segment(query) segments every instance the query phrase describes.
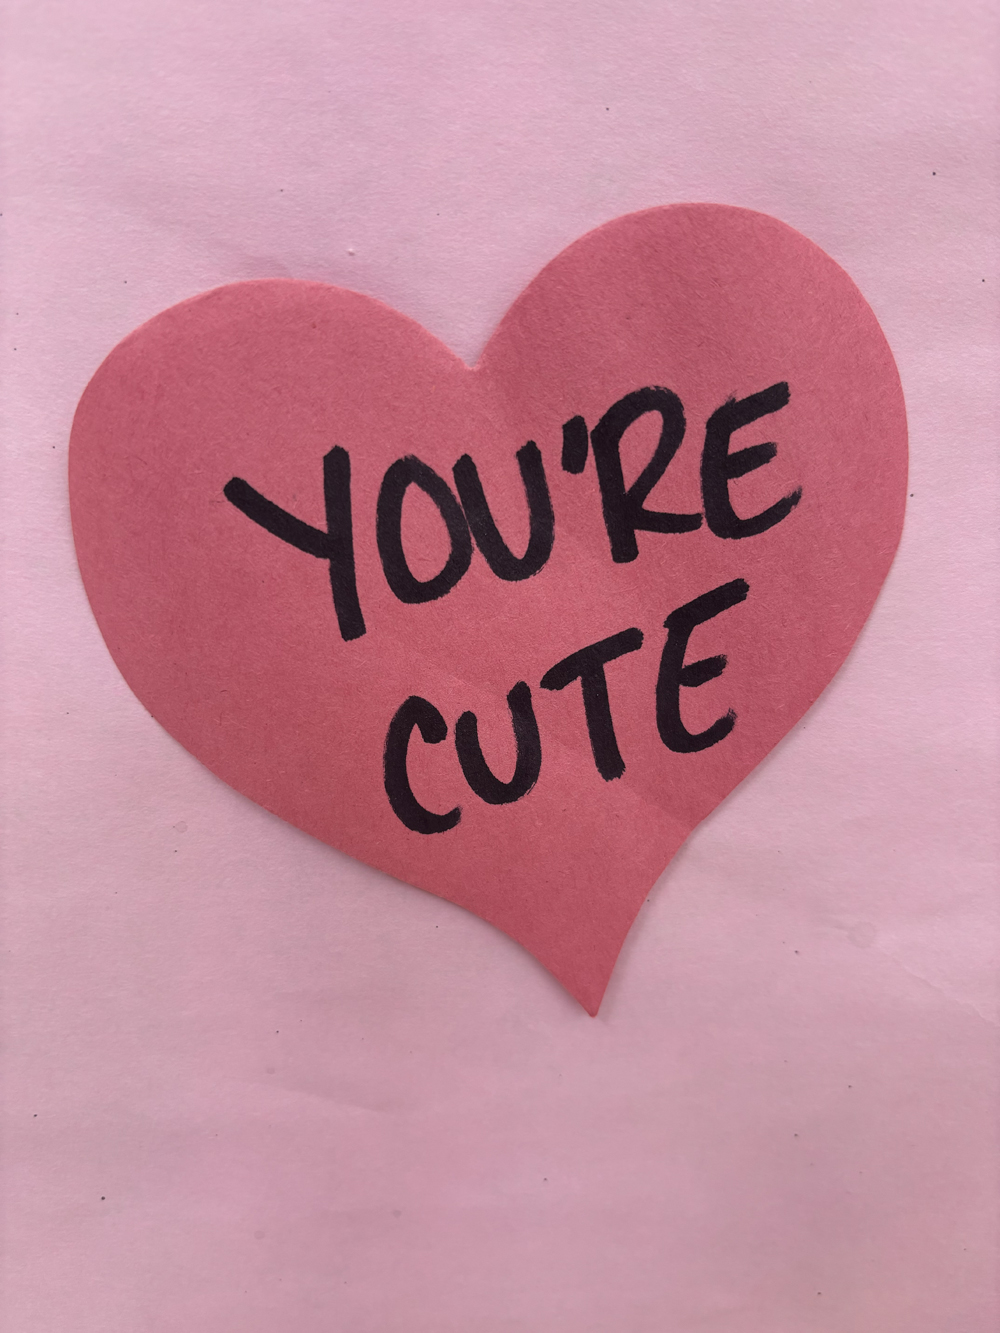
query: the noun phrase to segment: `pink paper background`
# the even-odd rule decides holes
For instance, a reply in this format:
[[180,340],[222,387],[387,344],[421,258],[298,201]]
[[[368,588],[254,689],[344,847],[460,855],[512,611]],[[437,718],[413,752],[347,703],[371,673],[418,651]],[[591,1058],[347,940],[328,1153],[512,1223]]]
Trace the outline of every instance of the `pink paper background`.
[[[322,1333],[606,1333],[942,1333],[992,1333],[998,1321],[997,810],[997,18],[988,3],[483,4],[34,1],[7,5],[3,237],[3,805],[4,1234],[0,1322],[13,1333]],[[900,554],[848,664],[802,724],[690,839],[642,911],[594,1021],[521,949],[469,914],[353,863],[227,790],[151,721],[116,672],[91,617],[74,563],[64,476],[69,423],[82,388],[111,346],[147,317],[200,290],[237,279],[289,275],[356,287],[412,316],[472,361],[513,297],[545,262],[589,227],[640,206],[705,198],[764,210],[800,229],[847,269],[874,308],[896,356],[909,408],[912,494]]]

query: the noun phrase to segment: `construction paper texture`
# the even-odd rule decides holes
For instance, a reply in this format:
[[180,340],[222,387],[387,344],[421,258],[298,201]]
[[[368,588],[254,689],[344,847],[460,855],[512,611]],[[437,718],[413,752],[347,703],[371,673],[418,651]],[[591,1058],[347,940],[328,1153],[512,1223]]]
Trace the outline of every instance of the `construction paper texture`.
[[[548,266],[511,308],[473,371],[399,314],[346,290],[280,281],[225,287],[159,316],[111,353],[82,399],[71,436],[70,481],[76,542],[88,595],[113,656],[141,700],[181,743],[239,791],[331,845],[472,910],[523,943],[593,1014],[628,927],[680,842],[798,721],[844,659],[873,604],[899,540],[905,501],[907,427],[897,372],[876,320],[846,275],[806,239],[759,213],[705,205],[681,205],[620,218],[579,241]],[[506,695],[520,688],[529,738],[515,748]],[[412,697],[442,732],[424,736],[405,710]],[[467,776],[470,753],[488,766],[487,779]],[[521,449],[535,448],[536,472],[520,471]],[[529,551],[529,477],[533,508],[537,557]],[[458,719],[472,711],[477,737],[469,742]],[[290,514],[310,532],[281,537]]]
[[[0,236],[0,811],[0,1327],[22,1333],[331,1333],[870,1333],[994,1333],[1000,1323],[997,1142],[998,494],[998,163],[996,6],[975,0],[654,3],[260,0],[13,0],[4,8]],[[872,609],[841,667],[802,718],[689,836],[643,902],[594,1019],[523,946],[471,912],[331,847],[234,790],[150,717],[109,654],[79,571],[71,523],[67,454],[77,404],[113,348],[168,311],[219,287],[277,280],[355,291],[473,368],[518,300],[550,263],[606,223],[686,201],[712,201],[780,220],[850,276],[891,347],[907,409],[909,469],[901,543]],[[489,448],[463,439],[492,501],[517,478],[514,451],[535,438],[559,509],[550,566],[566,555],[571,512],[606,542],[594,471],[562,472],[560,413],[542,423],[527,403]],[[544,718],[544,766],[561,719],[580,742],[580,686],[552,692],[512,655],[489,698],[427,688],[450,727],[443,744],[412,743],[414,760],[455,763],[453,728],[464,707],[494,719],[497,773],[513,758],[506,690],[523,678]],[[758,588],[693,634],[688,661],[725,652],[726,670],[683,698],[692,727],[736,710],[734,742],[753,709],[730,694],[744,665],[738,626]],[[778,444],[775,460],[732,483],[748,514],[799,484],[784,423],[796,397],[741,435]],[[740,385],[705,406],[683,399],[688,431],[654,498],[656,507],[697,509],[705,416]],[[654,679],[673,596],[647,622],[622,603],[606,632],[642,626],[644,645],[607,668],[617,719],[632,672]],[[314,460],[287,492],[277,472],[236,473],[315,525],[323,521],[322,470]],[[326,588],[324,563],[259,532],[260,553]],[[374,602],[394,603],[379,562],[363,593],[369,637],[385,631]],[[626,762],[657,733],[645,706],[620,739]],[[632,383],[580,404],[590,428]],[[640,568],[657,543],[698,541],[639,531]],[[525,538],[524,494],[515,487],[510,540]],[[371,557],[371,491],[356,536]],[[601,557],[602,581],[633,569]],[[466,580],[485,575],[478,546]]]

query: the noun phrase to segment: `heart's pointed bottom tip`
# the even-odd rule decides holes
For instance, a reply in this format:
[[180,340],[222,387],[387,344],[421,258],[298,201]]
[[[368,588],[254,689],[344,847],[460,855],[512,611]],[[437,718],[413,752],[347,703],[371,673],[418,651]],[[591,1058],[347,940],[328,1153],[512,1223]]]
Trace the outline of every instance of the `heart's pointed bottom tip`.
[[596,1017],[602,1003],[610,978],[610,972],[598,978],[556,978],[568,993],[579,1003],[589,1016]]
[[596,1017],[601,1007],[617,963],[625,933],[612,928],[608,931],[616,940],[613,948],[600,948],[603,941],[591,939],[584,943],[576,955],[567,957],[566,952],[559,958],[547,957],[544,951],[535,952],[529,946],[527,950],[569,996],[573,998],[591,1017]]

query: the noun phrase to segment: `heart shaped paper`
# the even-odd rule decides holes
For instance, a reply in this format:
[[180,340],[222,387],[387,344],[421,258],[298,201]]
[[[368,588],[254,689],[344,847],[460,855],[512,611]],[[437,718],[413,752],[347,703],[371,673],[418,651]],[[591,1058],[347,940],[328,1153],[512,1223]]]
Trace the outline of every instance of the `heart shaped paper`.
[[874,315],[843,270],[799,233],[762,214],[714,205],[679,205],[626,216],[587,235],[550,263],[515,303],[472,370],[408,318],[361,294],[312,282],[264,281],[225,286],[165,311],[112,351],[82,396],[71,436],[71,499],[79,563],[97,621],[124,678],[155,718],[208,768],[256,802],[333,846],[484,917],[527,947],[593,1014],[638,907],[683,840],[802,716],[842,663],[871,609],[900,538],[906,486],[906,421],[897,370]]

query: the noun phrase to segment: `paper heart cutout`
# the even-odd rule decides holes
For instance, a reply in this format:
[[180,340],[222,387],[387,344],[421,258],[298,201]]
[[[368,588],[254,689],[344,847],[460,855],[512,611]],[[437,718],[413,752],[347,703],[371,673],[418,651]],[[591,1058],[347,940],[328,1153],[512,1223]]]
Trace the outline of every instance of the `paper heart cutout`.
[[[285,820],[373,866],[469,909],[517,939],[594,1014],[638,907],[685,838],[802,716],[842,663],[871,609],[898,543],[906,497],[906,423],[898,373],[874,315],[843,270],[801,234],[765,215],[715,205],[679,205],[625,216],[583,237],[547,266],[512,306],[473,370],[414,322],[362,294],[311,282],[261,281],[223,287],[169,309],[126,338],[100,367],[81,399],[71,434],[71,503],[79,563],[97,622],[126,681],[155,718],[214,774]],[[606,639],[619,654],[586,678],[594,740],[585,719],[583,682],[564,658]],[[626,491],[654,456],[668,458],[681,441],[649,495]],[[432,827],[459,808],[448,829],[417,832],[423,809]],[[522,463],[536,504],[532,546]],[[437,600],[403,600],[450,583]],[[353,537],[357,605],[348,566]]]

